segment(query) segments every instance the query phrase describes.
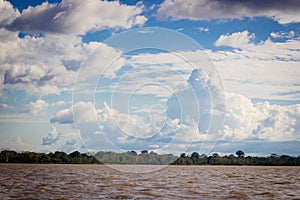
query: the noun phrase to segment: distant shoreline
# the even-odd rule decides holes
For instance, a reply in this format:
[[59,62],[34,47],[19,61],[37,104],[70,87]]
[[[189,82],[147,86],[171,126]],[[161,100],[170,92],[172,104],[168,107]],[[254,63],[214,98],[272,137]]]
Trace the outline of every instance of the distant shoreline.
[[[0,163],[12,163],[35,164],[95,164],[118,165],[192,165],[215,166],[219,165],[226,166],[300,166],[300,156],[296,157],[287,155],[282,155],[272,154],[267,157],[249,156],[245,157],[243,152],[240,149],[237,153],[238,156],[231,155],[219,156],[216,152],[210,156],[204,155],[205,154],[200,155],[196,152],[194,152],[190,155],[186,155],[183,153],[179,156],[175,156],[172,154],[158,154],[152,151],[149,154],[147,150],[143,150],[139,155],[134,151],[130,151],[122,153],[100,151],[94,154],[81,153],[77,151],[67,154],[64,152],[57,151],[53,153],[19,152],[8,150],[0,151]],[[240,150],[242,154],[239,154]]]

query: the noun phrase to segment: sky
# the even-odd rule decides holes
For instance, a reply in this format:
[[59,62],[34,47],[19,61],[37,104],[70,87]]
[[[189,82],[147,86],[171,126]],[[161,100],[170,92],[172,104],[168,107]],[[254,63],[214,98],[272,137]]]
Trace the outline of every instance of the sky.
[[43,152],[58,151],[71,152],[77,150],[82,152],[142,150],[146,149],[161,153],[172,153],[176,155],[182,152],[233,154],[240,148],[248,155],[269,155],[273,153],[300,156],[300,1],[296,0],[235,0],[163,0],[147,1],[53,0],[49,1],[37,0],[32,1],[0,0],[0,149]]

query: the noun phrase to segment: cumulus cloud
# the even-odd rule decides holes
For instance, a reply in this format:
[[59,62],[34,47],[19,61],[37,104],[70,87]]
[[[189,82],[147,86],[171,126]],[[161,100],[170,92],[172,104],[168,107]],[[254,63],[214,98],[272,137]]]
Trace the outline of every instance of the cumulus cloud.
[[99,110],[98,121],[101,126],[102,132],[108,132],[121,131],[127,135],[139,138],[148,138],[156,134],[163,128],[164,124],[164,115],[156,115],[156,113],[152,113],[151,117],[151,121],[149,123],[145,122],[144,118],[139,115],[131,115],[126,113],[122,113],[116,109],[112,108],[105,103],[104,108]]
[[60,151],[67,152],[65,153],[70,153],[76,150],[76,149],[79,150],[78,148],[77,141],[74,139],[70,139],[66,141],[65,144],[60,147]]
[[82,101],[75,103],[73,106],[67,109],[61,110],[56,113],[55,117],[50,120],[51,123],[56,123],[65,124],[74,123],[74,121],[78,123],[95,122],[96,120],[96,110],[93,103],[91,102],[83,102]]
[[[84,80],[96,75],[95,71],[99,71],[99,73],[107,66],[98,64],[108,62],[108,59],[114,56],[120,55],[121,52],[114,49],[104,44],[96,42],[92,42],[87,44],[82,42],[80,38],[75,36],[57,35],[46,35],[40,38],[27,36],[24,38],[16,38],[13,40],[5,40],[0,42],[0,89],[7,88],[25,90],[29,95],[46,96],[52,94],[59,94],[63,91],[66,91],[72,89],[76,74],[81,64],[88,59],[86,63],[90,66],[88,69],[83,67],[80,73],[84,76]],[[110,68],[111,74],[115,72],[122,63],[122,59],[120,57],[120,61]],[[96,51],[93,56],[88,57],[94,50]],[[79,82],[83,79],[81,75]]]
[[10,23],[18,17],[20,16],[20,14],[18,10],[14,9],[12,5],[9,1],[1,0],[0,1],[0,28],[1,28],[5,25],[9,24]]
[[251,17],[264,16],[273,19],[281,24],[294,23],[300,22],[300,16],[299,12],[300,2],[297,0],[277,0],[273,1],[247,0],[242,1],[222,0],[200,0],[196,1],[192,0],[165,0],[160,6],[158,13],[158,17],[170,17],[175,20],[184,19],[199,20],[222,19],[240,19],[244,17]]
[[215,43],[215,46],[228,46],[236,48],[242,47],[242,46],[250,44],[253,40],[255,36],[254,34],[250,34],[246,29],[246,31],[240,32],[236,32],[232,34],[229,34],[221,35]]
[[[98,129],[91,132],[90,127],[80,126],[80,131],[87,147],[93,146],[96,141],[98,146],[102,146],[101,139],[104,135],[117,146],[125,148],[141,147],[145,148],[147,145],[150,149],[155,146],[160,150],[171,150],[175,146],[180,144],[183,150],[194,142],[201,142],[201,148],[208,152],[213,146],[213,142],[219,139],[220,133],[204,134],[199,131],[198,122],[193,118],[187,115],[182,122],[177,118],[171,119],[168,115],[163,124],[155,123],[150,124],[145,122],[142,116],[123,113],[105,104],[104,108],[97,110],[98,124]],[[224,129],[222,130],[224,142],[236,142],[257,141],[272,142],[300,140],[300,104],[288,106],[271,105],[270,103],[266,102],[253,103],[250,99],[242,95],[231,93],[226,93],[226,101],[225,122]],[[88,118],[94,115],[94,108],[91,102],[80,102],[74,105],[74,109],[78,111],[78,123],[92,122],[97,125],[97,122],[89,120],[79,121],[80,118]],[[71,113],[70,109],[62,112],[61,111],[56,114],[56,119],[62,114]],[[61,115],[61,122],[67,121],[72,122],[63,118]],[[200,123],[204,123],[200,117]],[[66,114],[67,118],[71,114]],[[80,106],[82,109],[75,108]],[[187,100],[190,97],[186,96]],[[188,109],[184,106],[183,109]]]
[[72,123],[74,122],[73,117],[73,115],[72,108],[67,109],[61,110],[56,113],[55,117],[50,120],[51,123],[56,123],[65,124]]
[[30,102],[28,106],[26,107],[24,111],[27,112],[28,112],[35,116],[39,114],[45,110],[49,105],[49,103],[41,99],[38,99],[38,100],[34,102]]
[[[81,31],[80,27],[86,30],[104,28],[114,27],[127,28],[139,24],[138,20],[140,16],[137,15],[143,9],[141,4],[134,6],[121,5],[119,2],[110,2],[90,0],[90,3],[79,1],[63,1],[58,4],[50,4],[46,2],[39,6],[33,7],[23,10],[22,14],[15,10],[9,2],[1,0],[0,25],[0,97],[3,97],[2,90],[6,88],[20,90],[24,90],[30,95],[34,95],[41,97],[53,94],[60,94],[61,92],[71,90],[77,73],[83,61],[87,64],[82,69],[79,81],[83,81],[95,75],[94,71],[102,72],[110,60],[109,59],[119,56],[122,52],[99,42],[83,43],[81,36],[58,34],[50,34],[45,30],[44,35],[28,35],[22,38],[18,37],[18,32],[12,32],[5,28],[10,23],[15,23],[20,22],[19,26],[23,26],[33,31],[39,30],[46,27],[53,28],[62,28],[67,31]],[[98,9],[111,10],[109,12],[102,12],[103,15],[107,15],[114,18],[110,20],[116,25],[101,25],[101,21],[96,23],[86,19],[86,15],[94,15]],[[62,19],[58,20],[62,27],[52,23],[51,12],[61,9],[60,15]],[[121,57],[119,61],[109,68],[109,75],[113,76],[123,62]],[[74,20],[73,15],[80,15],[80,20],[76,20],[69,23],[69,20]],[[97,16],[104,20],[103,23],[110,23],[108,19],[102,18],[97,12]],[[78,11],[79,7],[84,8],[84,12]],[[94,56],[90,55],[95,49]],[[88,64],[90,69],[84,68]],[[93,9],[89,13],[87,9]],[[113,8],[114,12],[110,12]],[[119,18],[120,14],[124,14]],[[127,15],[130,19],[126,19]],[[37,25],[34,21],[38,21]],[[71,27],[63,27],[71,25]],[[118,11],[118,14],[113,13]],[[87,57],[90,60],[86,61]]]
[[[115,73],[124,65],[125,61],[125,60],[122,55],[122,51],[119,50],[109,46],[103,43],[95,43],[90,45],[94,46],[93,47],[93,50],[89,56],[87,58],[82,64],[80,69],[80,73],[78,76],[76,81],[79,82],[79,83],[75,83],[80,87],[80,83],[82,80],[84,84],[87,84],[89,81],[92,82],[95,80],[92,78],[96,78],[97,81],[100,76],[111,78],[115,77]],[[110,62],[113,60],[115,62]]]
[[168,107],[168,116],[172,119],[182,119],[184,124],[187,119],[189,122],[191,117],[195,122],[199,122],[198,127],[201,132],[206,132],[209,127],[208,127],[210,119],[211,99],[209,92],[209,88],[207,86],[203,81],[203,77],[200,70],[193,70],[191,75],[188,80],[190,87],[184,90],[174,93],[171,98],[169,98],[167,103]]
[[42,38],[29,37],[21,38],[17,38],[11,41],[4,41],[0,42],[0,62],[1,66],[0,69],[1,73],[0,77],[2,88],[23,89],[29,94],[33,94],[39,96],[43,96],[51,94],[58,94],[62,91],[67,89],[74,81],[76,73],[68,70],[62,61],[65,60],[82,60],[87,53],[85,49],[84,45],[77,45],[80,43],[80,39],[75,37],[67,37],[61,36],[49,35]]
[[6,140],[2,140],[1,139],[0,144],[3,149],[11,149],[17,151],[28,151],[36,149],[34,148],[36,147],[26,142],[24,142],[24,139],[20,136],[16,136],[18,137]]
[[[208,74],[204,71],[194,69],[186,81],[190,88],[180,91],[174,91],[173,97],[170,93],[170,98],[167,105],[168,109],[167,112],[160,112],[165,107],[160,105],[159,109],[154,109],[146,105],[142,107],[136,107],[133,113],[127,113],[126,110],[111,106],[105,103],[102,107],[97,110],[97,122],[93,123],[99,125],[98,129],[91,129],[91,125],[85,127],[81,122],[80,127],[81,136],[85,139],[87,147],[98,142],[98,146],[103,145],[102,141],[104,134],[111,141],[119,147],[125,148],[144,148],[147,146],[157,145],[163,148],[170,148],[176,144],[181,144],[185,149],[193,142],[203,142],[207,140],[216,140],[219,135],[222,123],[222,116],[220,114],[224,108],[222,100],[222,88],[217,76],[212,71]],[[64,110],[58,112],[52,122],[58,121],[59,116],[69,116],[71,110]],[[211,129],[211,135],[208,135],[208,127],[210,124],[215,127]],[[85,114],[86,109],[78,114]],[[196,58],[199,54],[195,54],[193,58]],[[147,117],[148,114],[150,118],[150,123]],[[65,119],[60,121],[71,121]],[[199,131],[199,126],[202,129]]]
[[46,137],[42,138],[42,145],[51,145],[57,143],[61,136],[62,135],[60,131],[58,131],[56,126],[53,126],[51,129],[51,130]]
[[53,32],[56,33],[79,34],[84,34],[90,31],[102,30],[109,28],[122,28],[127,29],[137,25],[143,25],[147,18],[141,15],[144,6],[140,3],[135,6],[122,5],[117,1],[110,1],[88,0],[84,1],[78,0],[63,0],[59,3],[53,4],[46,2],[42,4],[34,7],[29,7],[22,11],[21,15],[14,20],[13,22],[6,26],[7,29],[13,31],[19,31],[27,33]]
[[[98,117],[99,131],[93,133],[101,138],[104,135],[117,146],[127,148],[129,147],[134,148],[139,148],[144,147],[153,148],[153,146],[159,146],[163,148],[169,146],[173,146],[173,144],[182,144],[186,148],[194,141],[202,141],[205,139],[204,135],[200,135],[198,128],[198,124],[196,120],[192,118],[188,118],[181,122],[177,119],[171,119],[167,116],[162,118],[154,119],[149,123],[145,121],[145,120],[142,116],[133,114],[123,113],[105,104],[104,108],[98,110]],[[81,134],[85,137],[90,137],[87,129],[82,129]],[[87,142],[86,146],[90,146]]]
[[285,141],[300,140],[300,104],[298,104],[287,106],[272,105],[268,102],[251,103],[251,100],[244,96],[232,93],[226,93],[226,113],[224,129],[225,141],[255,141],[259,140],[268,141]]

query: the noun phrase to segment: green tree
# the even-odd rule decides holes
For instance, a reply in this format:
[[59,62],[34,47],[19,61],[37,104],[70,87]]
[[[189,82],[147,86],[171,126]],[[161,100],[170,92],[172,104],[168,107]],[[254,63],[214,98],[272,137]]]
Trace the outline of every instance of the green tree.
[[200,153],[194,152],[191,154],[192,159],[193,158],[198,159],[200,155],[198,154]]
[[244,158],[245,154],[242,150],[238,150],[236,153],[236,154],[238,157],[239,158]]

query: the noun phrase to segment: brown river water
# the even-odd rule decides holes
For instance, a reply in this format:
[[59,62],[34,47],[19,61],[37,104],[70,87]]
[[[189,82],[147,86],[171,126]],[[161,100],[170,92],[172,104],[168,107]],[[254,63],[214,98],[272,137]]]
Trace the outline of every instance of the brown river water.
[[[0,164],[0,199],[300,199],[300,167],[269,167],[247,166],[168,166],[161,169],[146,173],[123,172],[104,165],[81,165],[11,164]],[[155,169],[156,166],[124,166],[133,170],[137,169],[150,168]]]

